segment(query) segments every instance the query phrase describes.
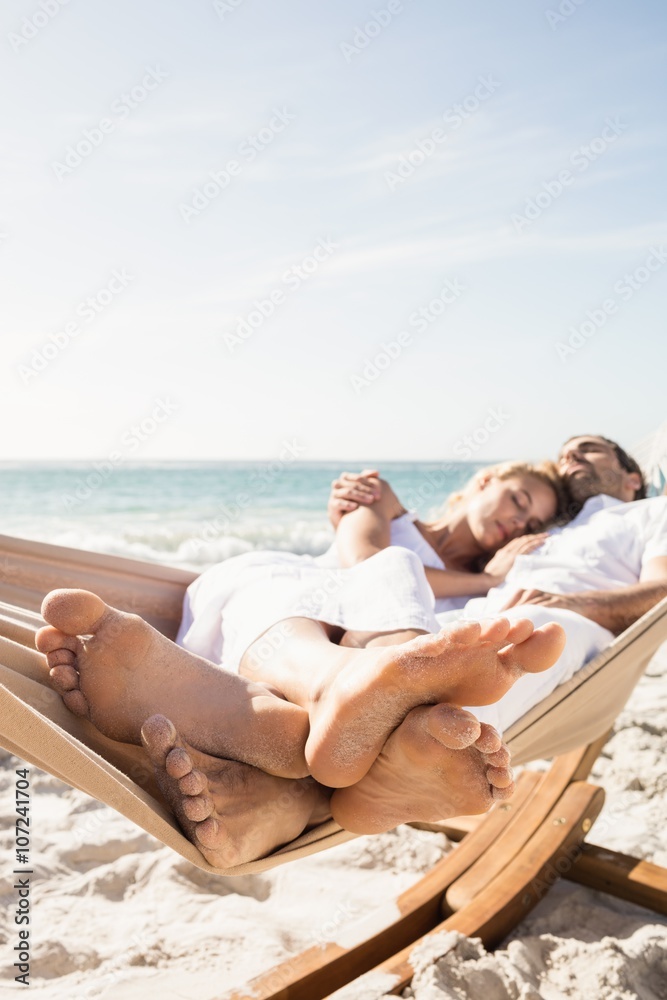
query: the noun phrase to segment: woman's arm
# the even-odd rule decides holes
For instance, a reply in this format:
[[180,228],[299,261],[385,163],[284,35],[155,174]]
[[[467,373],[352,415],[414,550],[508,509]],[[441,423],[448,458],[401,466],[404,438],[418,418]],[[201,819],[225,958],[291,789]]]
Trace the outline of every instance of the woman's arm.
[[338,526],[336,536],[336,543],[340,562],[343,567],[351,566],[366,559],[390,545],[391,529],[391,521],[405,512],[390,486],[382,480],[378,480],[380,487],[380,497],[370,506],[360,506],[343,517]]
[[436,598],[443,598],[469,596],[484,596],[493,586],[497,585],[498,580],[485,572],[469,572],[425,567],[426,578]]
[[473,573],[450,570],[426,569],[426,576],[436,598],[484,595],[492,588],[501,584],[512,567],[518,555],[528,554],[543,544],[549,535],[545,532],[522,536],[509,542],[491,557],[482,571]]
[[330,522],[336,530],[344,515],[355,510],[361,505],[373,505],[380,497],[381,491],[379,474],[378,470],[364,470],[360,473],[343,472],[332,483],[327,509]]

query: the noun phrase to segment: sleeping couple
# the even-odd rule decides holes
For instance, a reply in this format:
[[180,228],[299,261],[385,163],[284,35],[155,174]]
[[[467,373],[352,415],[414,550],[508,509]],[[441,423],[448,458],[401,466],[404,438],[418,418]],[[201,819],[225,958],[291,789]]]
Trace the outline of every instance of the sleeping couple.
[[280,552],[250,552],[208,570],[188,588],[177,646],[138,617],[110,608],[96,594],[60,589],[46,596],[42,610],[48,625],[37,634],[37,648],[45,654],[52,682],[70,711],[87,718],[108,738],[144,746],[164,797],[183,830],[210,864],[224,869],[264,856],[330,817],[355,834],[386,831],[405,821],[429,821],[482,812],[513,791],[509,754],[498,735],[667,593],[667,497],[647,500],[639,466],[613,441],[591,434],[567,441],[556,465],[502,464],[480,471],[435,521],[423,523],[404,510],[391,487],[374,472],[344,475],[334,483],[328,510],[337,532],[332,551],[317,559]]

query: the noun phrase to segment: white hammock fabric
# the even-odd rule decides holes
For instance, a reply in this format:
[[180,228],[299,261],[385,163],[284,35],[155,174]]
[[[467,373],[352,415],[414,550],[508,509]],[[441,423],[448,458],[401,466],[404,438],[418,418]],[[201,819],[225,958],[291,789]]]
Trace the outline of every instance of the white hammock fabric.
[[630,453],[639,463],[645,474],[651,495],[658,495],[664,492],[667,481],[667,420],[659,428],[632,448]]

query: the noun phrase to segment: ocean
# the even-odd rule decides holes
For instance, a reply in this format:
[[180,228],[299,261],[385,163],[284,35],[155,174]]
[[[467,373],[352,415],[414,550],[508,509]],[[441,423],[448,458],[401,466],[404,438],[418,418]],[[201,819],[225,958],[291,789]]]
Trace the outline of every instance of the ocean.
[[[109,462],[0,464],[0,533],[200,570],[214,563],[254,549],[276,549],[318,555],[328,548],[334,535],[325,512],[331,481],[344,469],[359,470],[358,463],[302,462],[285,457],[281,462],[170,462],[113,465]],[[460,487],[480,465],[462,462],[425,463],[393,462],[381,464],[381,474],[391,483],[405,506],[426,517],[436,511],[450,492]]]

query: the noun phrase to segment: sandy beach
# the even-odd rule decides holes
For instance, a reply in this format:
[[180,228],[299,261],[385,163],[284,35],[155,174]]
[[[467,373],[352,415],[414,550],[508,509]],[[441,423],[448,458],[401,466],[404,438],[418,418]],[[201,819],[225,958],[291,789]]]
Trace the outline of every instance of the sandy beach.
[[[178,793],[208,792],[235,850],[218,854],[207,801],[179,803],[174,783],[153,780],[149,755],[92,729],[137,741],[151,715],[167,713],[187,744],[294,774],[289,726],[308,722],[307,768],[338,789],[416,708],[361,791],[339,796],[332,810],[348,827],[372,831],[405,818],[468,810],[505,771],[482,771],[476,749],[455,760],[447,713],[423,712],[443,699],[472,705],[523,754],[548,754],[563,743],[540,741],[542,713],[532,702],[562,680],[553,741],[605,727],[626,692],[623,649],[578,683],[573,670],[667,593],[667,342],[663,321],[667,271],[667,187],[664,174],[667,4],[561,0],[472,4],[467,0],[268,0],[142,1],[5,0],[0,9],[4,40],[0,228],[3,319],[0,381],[0,999],[77,1000],[259,1000],[250,984],[310,949],[359,946],[404,916],[397,900],[445,858],[462,867],[469,854],[443,832],[401,825],[250,876],[219,876],[197,867],[197,848],[178,834],[168,801],[208,843],[209,858],[240,863],[269,849],[256,830],[292,837],[290,807],[311,802],[298,783],[255,793],[247,771],[191,759],[209,781],[187,775]],[[514,893],[524,919],[495,950],[451,932],[415,945],[407,1000],[667,1000],[667,918],[562,879],[527,913],[537,878]],[[615,724],[588,780],[607,793],[587,840],[667,868],[667,628],[657,633],[663,643]],[[405,635],[505,614],[565,624],[568,653],[547,667],[554,630],[513,651],[430,638],[405,647]],[[517,868],[547,832],[577,840],[568,818],[589,792],[593,813],[602,795],[575,787],[543,815],[539,832],[514,808],[492,815],[482,868],[514,878],[515,867],[490,832],[501,818],[528,835]],[[167,648],[118,618],[45,596],[60,588],[86,589],[184,646]],[[372,972],[337,991],[335,1000],[389,1000],[401,987]],[[33,644],[42,606],[55,629],[40,638],[53,666],[76,666],[53,679],[81,720],[69,717]],[[328,842],[325,824],[288,856]],[[510,673],[513,687],[499,708],[493,701]],[[369,650],[365,631],[395,646]]]
[[[444,836],[403,827],[382,836],[368,837],[262,875],[237,879],[212,877],[200,872],[109,808],[32,767],[33,876],[31,986],[40,998],[126,1000],[155,995],[164,1000],[218,1000],[262,971],[311,945],[334,940],[344,944],[371,930],[380,910],[452,848]],[[559,997],[658,1000],[667,997],[667,919],[570,883],[559,883],[495,954],[487,954],[480,943],[446,934],[420,951],[420,970],[408,995],[419,999],[483,997],[487,1000],[555,1000]],[[667,776],[664,765],[667,748],[667,648],[663,646],[633,695],[593,772],[592,780],[605,786],[608,801],[588,839],[667,866]],[[0,772],[2,829],[0,996],[16,996],[12,951],[16,929],[11,912],[15,758],[3,752]],[[340,992],[340,998],[371,1000],[384,996],[392,983],[370,977]]]

